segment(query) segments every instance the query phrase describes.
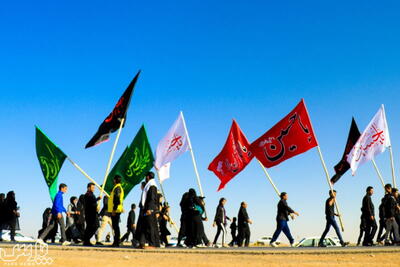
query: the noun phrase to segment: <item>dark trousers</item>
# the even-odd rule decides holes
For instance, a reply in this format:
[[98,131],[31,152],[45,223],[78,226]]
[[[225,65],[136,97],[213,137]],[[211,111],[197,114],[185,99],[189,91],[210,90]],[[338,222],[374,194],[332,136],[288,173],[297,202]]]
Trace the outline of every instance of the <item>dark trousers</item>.
[[143,217],[143,222],[139,241],[141,246],[144,246],[147,240],[148,245],[152,247],[160,247],[160,238],[156,215],[153,212],[152,214],[144,216]]
[[113,246],[119,246],[120,242],[120,229],[119,225],[120,221],[120,213],[115,213],[115,215],[112,215],[111,218],[112,222],[112,226],[114,233],[114,239]]
[[237,243],[238,245],[238,236],[236,235],[236,231],[231,231],[232,240],[229,245],[232,246],[236,245]]
[[226,244],[225,243],[227,231],[226,230],[225,224],[221,223],[217,223],[217,232],[214,239],[214,244],[217,244],[217,240],[218,240],[220,234],[222,233],[222,245]]
[[46,228],[41,234],[38,238],[44,240],[46,237],[53,229],[58,224],[60,225],[61,237],[62,237],[60,241],[66,241],[65,225],[63,216],[60,216],[62,217],[58,219],[56,215],[52,215],[52,219],[50,223]]
[[132,240],[132,243],[134,243],[135,235],[135,229],[132,228],[128,226],[127,229],[127,231],[121,239],[120,241],[121,243],[125,241],[125,240],[129,241],[129,237],[131,233],[133,238]]
[[99,226],[98,224],[97,215],[86,215],[85,218],[86,223],[86,227],[84,233],[84,244],[86,245],[90,243],[90,239],[93,237],[97,230]]
[[178,237],[178,244],[179,246],[184,236],[185,238],[187,230],[186,227],[187,229],[186,222],[186,218],[185,216],[181,216],[180,223],[180,227]]
[[277,228],[273,235],[272,240],[271,238],[271,243],[276,241],[278,238],[281,232],[283,231],[286,236],[291,244],[293,244],[294,240],[292,236],[286,220],[277,220]]
[[371,218],[365,218],[365,234],[364,238],[363,245],[367,245],[372,244],[377,230],[377,224],[375,220],[371,220]]
[[379,223],[379,229],[377,237],[377,242],[381,242],[383,237],[383,231],[385,228],[385,220],[384,218],[380,218]]
[[[250,230],[249,225],[245,224],[247,225],[238,226],[239,231],[238,232],[238,246],[240,247],[244,244],[245,247],[247,247],[249,246],[250,238]],[[289,229],[288,227],[287,229]]]
[[330,229],[331,225],[334,228],[337,235],[339,239],[341,244],[343,244],[344,243],[341,235],[340,230],[338,226],[334,216],[328,216],[330,217],[326,217],[326,226],[324,231],[320,239],[319,244],[322,245],[325,238]]

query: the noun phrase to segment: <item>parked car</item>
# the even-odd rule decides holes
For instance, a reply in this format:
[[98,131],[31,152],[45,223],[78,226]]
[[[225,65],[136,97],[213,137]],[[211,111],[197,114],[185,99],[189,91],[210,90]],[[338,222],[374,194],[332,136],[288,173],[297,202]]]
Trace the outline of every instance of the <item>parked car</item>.
[[[261,237],[261,238],[257,240],[255,244],[261,246],[268,246],[270,243],[272,239],[272,237],[266,236],[265,237]],[[277,240],[276,243],[278,245],[282,243],[280,240]]]
[[[35,239],[31,237],[26,236],[20,233],[21,232],[16,232],[15,236],[15,240],[18,242],[35,242]],[[3,242],[4,241],[9,241],[11,240],[10,231],[8,230],[3,230],[2,235]]]
[[[320,241],[320,237],[307,237],[309,238],[304,238],[295,245],[295,247],[318,247],[319,241]],[[340,241],[336,238],[330,237],[326,237],[322,243],[328,247],[341,247]]]

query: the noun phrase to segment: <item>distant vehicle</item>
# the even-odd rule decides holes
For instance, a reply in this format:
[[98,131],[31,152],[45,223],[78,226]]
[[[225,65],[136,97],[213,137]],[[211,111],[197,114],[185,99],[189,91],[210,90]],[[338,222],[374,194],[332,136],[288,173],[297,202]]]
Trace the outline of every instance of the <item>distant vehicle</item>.
[[[18,232],[16,232],[15,236],[15,240],[18,242],[35,242],[35,239],[31,237],[25,236],[22,234]],[[10,231],[8,230],[3,230],[2,235],[3,242],[4,241],[11,241]]]
[[[272,237],[266,236],[265,237],[261,237],[261,238],[257,240],[255,244],[261,246],[268,246],[270,243],[272,239]],[[278,245],[282,243],[280,240],[277,240],[276,243]]]
[[[320,237],[307,237],[309,238],[304,238],[295,245],[295,247],[318,247],[319,241],[320,241]],[[341,246],[340,241],[336,238],[330,237],[326,237],[323,242],[323,244],[327,247],[339,247]]]

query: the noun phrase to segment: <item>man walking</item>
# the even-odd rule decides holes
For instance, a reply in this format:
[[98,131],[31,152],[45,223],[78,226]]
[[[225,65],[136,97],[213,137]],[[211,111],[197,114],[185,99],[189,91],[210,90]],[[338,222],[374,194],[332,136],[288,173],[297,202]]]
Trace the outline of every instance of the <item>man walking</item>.
[[43,239],[49,234],[58,223],[60,225],[61,237],[60,244],[61,242],[63,246],[70,245],[70,242],[67,241],[65,230],[65,225],[63,215],[64,212],[68,216],[70,215],[69,214],[63,205],[63,194],[67,193],[68,188],[66,184],[62,183],[59,186],[59,190],[55,197],[53,202],[52,213],[52,220],[51,222],[42,233],[39,237],[37,241],[40,243],[44,243]]
[[103,234],[108,224],[112,230],[113,229],[112,225],[111,214],[112,213],[108,212],[108,205],[109,197],[105,195],[103,199],[103,207],[100,212],[101,219],[101,223],[96,235],[96,245],[103,245],[103,243],[101,242]]
[[244,246],[247,247],[249,246],[250,238],[250,231],[249,224],[252,224],[252,222],[249,218],[247,211],[247,204],[246,202],[242,202],[239,210],[238,217],[238,247],[242,247],[244,241]]
[[95,184],[90,182],[87,186],[87,191],[84,198],[84,204],[85,218],[86,226],[84,236],[84,241],[83,245],[86,246],[93,246],[90,240],[96,232],[98,228],[98,220],[97,205],[97,201],[101,199],[101,197],[96,198],[94,194],[95,188]]
[[[142,196],[141,203],[143,207],[143,228],[141,231],[140,244],[140,248],[144,249],[145,248],[151,249],[156,247],[160,247],[160,239],[159,230],[157,222],[157,216],[159,216],[159,202],[156,184],[154,180],[154,172],[148,172],[146,176],[146,184],[144,188]],[[148,243],[148,247],[145,247],[146,240]]]
[[384,200],[384,207],[385,223],[386,231],[384,235],[383,240],[385,240],[385,244],[389,244],[389,238],[392,231],[393,231],[394,237],[394,243],[398,243],[400,241],[399,236],[399,227],[395,219],[395,215],[397,210],[399,210],[395,196],[397,190],[396,188],[392,188],[391,184],[386,184],[385,187],[386,194]]
[[119,247],[120,245],[120,227],[119,229],[120,216],[123,211],[124,190],[123,189],[121,185],[121,177],[118,175],[116,175],[113,180],[114,186],[111,192],[110,197],[108,203],[108,212],[111,213],[112,226],[114,231],[114,241],[112,245],[114,247]]
[[283,231],[289,241],[291,246],[295,245],[294,244],[294,239],[291,234],[290,230],[287,223],[289,219],[288,216],[290,215],[293,220],[294,218],[294,214],[298,216],[300,215],[289,207],[287,203],[288,195],[285,191],[280,194],[280,200],[277,206],[277,215],[276,219],[277,223],[277,228],[272,237],[270,244],[273,247],[277,247],[276,241],[278,238],[281,232]]
[[325,229],[319,241],[318,247],[326,247],[326,245],[324,242],[326,236],[329,231],[331,226],[334,228],[339,239],[341,244],[343,247],[347,245],[343,240],[338,226],[335,219],[335,216],[340,216],[334,212],[334,208],[336,197],[336,190],[331,190],[330,189],[329,194],[330,197],[326,200],[325,205],[326,225]]
[[132,240],[132,244],[135,248],[137,241],[135,240],[136,220],[136,215],[135,211],[136,207],[136,204],[132,204],[131,207],[131,209],[128,215],[127,222],[127,231],[125,235],[121,238],[121,243],[125,241],[125,240],[129,240],[129,237],[132,232],[133,239]]
[[377,224],[375,218],[375,214],[374,205],[371,199],[372,194],[373,195],[374,191],[372,186],[368,186],[366,190],[366,194],[363,199],[362,204],[362,220],[365,226],[365,233],[364,237],[363,246],[372,246],[373,244],[373,239],[376,233],[377,229]]

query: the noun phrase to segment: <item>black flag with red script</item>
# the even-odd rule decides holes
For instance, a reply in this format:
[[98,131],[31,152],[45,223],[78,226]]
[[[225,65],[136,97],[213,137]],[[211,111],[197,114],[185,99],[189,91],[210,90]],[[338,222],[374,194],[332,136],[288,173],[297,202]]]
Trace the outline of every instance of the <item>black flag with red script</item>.
[[344,153],[343,154],[342,158],[337,165],[334,166],[335,174],[330,180],[332,184],[336,183],[346,171],[350,168],[350,164],[347,161],[347,157],[351,150],[358,140],[361,135],[361,134],[353,117],[347,141]]
[[131,100],[131,98],[135,85],[140,74],[140,69],[129,85],[115,106],[113,110],[102,123],[99,127],[97,132],[92,138],[86,145],[85,148],[88,148],[99,144],[109,140],[110,134],[118,130],[120,126],[122,118],[126,118],[127,111]]
[[263,165],[268,168],[272,167],[288,159],[304,152],[318,145],[305,104],[303,98],[293,110],[274,126],[259,138],[251,144],[250,150]]

